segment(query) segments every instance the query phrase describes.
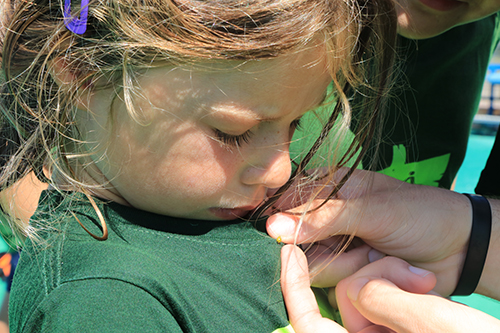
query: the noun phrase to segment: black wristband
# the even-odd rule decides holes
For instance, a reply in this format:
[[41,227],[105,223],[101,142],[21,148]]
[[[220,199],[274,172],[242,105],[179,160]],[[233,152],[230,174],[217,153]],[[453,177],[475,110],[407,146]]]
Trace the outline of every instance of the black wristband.
[[472,207],[472,225],[470,238],[468,247],[462,271],[456,287],[452,295],[469,295],[473,293],[477,287],[481,276],[487,255],[491,235],[492,221],[491,207],[487,199],[480,195],[468,194],[464,194],[470,200]]

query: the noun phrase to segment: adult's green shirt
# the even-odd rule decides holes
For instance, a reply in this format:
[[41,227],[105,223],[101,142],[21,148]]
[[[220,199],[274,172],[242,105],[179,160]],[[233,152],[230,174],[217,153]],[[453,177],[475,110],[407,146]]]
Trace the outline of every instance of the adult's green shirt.
[[[376,143],[378,150],[371,148],[363,160],[363,166],[410,183],[450,188],[464,158],[473,118],[477,111],[488,65],[492,54],[500,38],[500,19],[498,13],[484,19],[454,28],[436,37],[417,41],[399,37],[397,69],[398,77],[391,95],[381,136],[381,142]],[[318,118],[309,114],[295,135],[291,145],[291,152],[294,157],[308,148],[307,142],[311,143],[318,135],[311,128],[320,128]],[[330,161],[331,148],[327,147],[321,154],[325,165]],[[372,166],[376,151],[378,151],[378,163]],[[356,126],[356,114],[354,114],[352,126]],[[319,113],[329,113],[323,109]],[[360,101],[353,100],[354,105]]]
[[[402,68],[402,74],[390,106],[380,145],[381,161],[376,170],[411,183],[439,186],[446,188],[450,187],[464,159],[473,118],[477,111],[488,65],[492,54],[499,40],[499,15],[495,14],[479,21],[454,28],[443,34],[433,38],[416,41],[400,38],[400,49]],[[367,165],[368,156],[363,164]]]
[[100,203],[99,208],[108,224],[109,236],[106,241],[94,240],[77,222],[76,217],[94,234],[101,235],[98,219],[95,211],[83,195],[75,195],[65,198],[54,191],[48,191],[31,221],[36,226],[49,221],[55,225],[41,233],[37,245],[27,240],[16,272],[10,299],[10,332],[218,332],[271,332],[289,325],[279,283],[281,245],[248,222],[238,221],[223,222],[187,220],[163,216],[112,203]]

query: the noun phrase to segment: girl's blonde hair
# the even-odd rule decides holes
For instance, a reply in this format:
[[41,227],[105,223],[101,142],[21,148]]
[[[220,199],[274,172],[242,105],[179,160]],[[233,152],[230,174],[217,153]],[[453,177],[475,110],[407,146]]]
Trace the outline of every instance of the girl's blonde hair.
[[[82,91],[114,85],[128,104],[131,116],[140,119],[140,115],[133,107],[134,77],[140,71],[166,62],[175,65],[223,60],[249,60],[273,58],[305,47],[314,39],[318,37],[325,41],[337,102],[335,109],[321,136],[296,171],[297,176],[305,169],[309,158],[314,154],[340,113],[348,120],[352,111],[349,101],[356,93],[365,96],[358,127],[357,139],[345,155],[352,156],[374,136],[391,73],[397,21],[391,0],[90,0],[88,7],[88,19],[86,32],[80,36],[65,28],[63,16],[64,0],[5,0],[3,11],[2,51],[1,58],[5,82],[2,88],[1,112],[2,150],[2,167],[0,177],[0,190],[9,186],[32,170],[39,178],[47,181],[42,170],[44,165],[50,165],[51,171],[82,190],[87,188],[77,177],[68,159],[79,142],[78,130],[75,126],[74,101]],[[56,83],[50,72],[55,61],[61,61],[76,78],[63,88]],[[18,225],[19,229],[26,235],[26,226]],[[78,16],[77,7],[73,8],[73,16]],[[353,168],[360,162],[360,154]]]

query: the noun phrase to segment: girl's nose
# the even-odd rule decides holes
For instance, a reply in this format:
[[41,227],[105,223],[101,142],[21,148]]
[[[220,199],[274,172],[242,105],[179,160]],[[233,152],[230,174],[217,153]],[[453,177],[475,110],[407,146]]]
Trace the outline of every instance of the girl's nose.
[[256,153],[260,158],[254,160],[256,164],[249,164],[242,174],[242,182],[247,185],[263,185],[269,188],[278,188],[285,184],[288,180],[291,174],[291,164],[289,152],[289,143],[280,145],[279,147],[269,147],[258,149]]

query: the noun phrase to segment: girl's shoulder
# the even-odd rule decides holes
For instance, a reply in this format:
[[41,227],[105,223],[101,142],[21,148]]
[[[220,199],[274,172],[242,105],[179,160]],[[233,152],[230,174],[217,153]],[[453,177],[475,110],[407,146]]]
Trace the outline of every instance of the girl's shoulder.
[[[220,331],[220,325],[247,326],[253,324],[240,321],[249,310],[242,306],[250,301],[273,306],[269,327],[286,326],[286,315],[276,278],[279,273],[279,253],[282,245],[256,229],[250,222],[217,222],[185,220],[162,216],[136,210],[132,208],[101,202],[97,205],[108,225],[109,235],[107,241],[97,241],[82,229],[74,217],[97,234],[100,230],[96,211],[82,196],[77,196],[68,201],[69,197],[50,193],[41,203],[37,218],[43,218],[50,210],[52,221],[59,219],[58,225],[44,234],[43,243],[27,242],[16,275],[11,298],[16,304],[13,310],[24,314],[43,303],[48,314],[68,307],[65,302],[84,304],[96,294],[80,292],[86,290],[99,290],[101,294],[114,289],[114,295],[107,295],[118,304],[119,294],[138,295],[133,304],[145,303],[145,309],[153,304],[166,316],[173,312],[177,319],[186,315],[193,316],[192,309],[200,309],[199,321],[214,326],[204,331]],[[230,320],[224,319],[222,323],[215,319],[219,310],[213,307],[214,303],[227,304],[229,312],[234,312]],[[200,292],[211,296],[200,298]],[[26,317],[14,319],[27,321]]]
[[[47,285],[42,289],[49,290],[55,288],[64,283],[80,279],[97,279],[104,278],[140,281],[145,284],[156,284],[159,276],[166,277],[161,283],[169,284],[168,278],[172,272],[186,272],[186,266],[206,266],[210,269],[220,264],[222,258],[229,263],[233,261],[240,267],[242,261],[248,261],[252,266],[269,267],[274,271],[279,265],[278,261],[281,245],[255,225],[262,225],[263,219],[257,223],[245,221],[207,221],[182,219],[159,215],[124,206],[95,199],[97,206],[93,206],[83,194],[46,191],[41,197],[39,208],[31,221],[34,228],[40,230],[38,236],[26,242],[21,264],[35,269],[27,268],[28,274],[41,274],[46,281],[57,281],[52,285]],[[101,236],[103,232],[99,215],[103,217],[108,229],[108,238],[104,241],[97,240],[88,233]]]

